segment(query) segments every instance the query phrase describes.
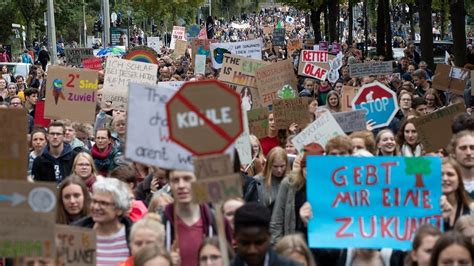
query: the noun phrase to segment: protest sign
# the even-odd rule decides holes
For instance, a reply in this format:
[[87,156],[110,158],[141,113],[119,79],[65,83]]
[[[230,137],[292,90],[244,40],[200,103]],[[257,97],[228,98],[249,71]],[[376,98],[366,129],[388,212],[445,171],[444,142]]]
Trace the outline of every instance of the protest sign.
[[268,35],[267,36],[271,34],[273,31],[273,27],[265,26],[263,29],[263,30],[264,35]]
[[339,53],[341,50],[341,44],[339,43],[334,42],[332,45],[332,48],[331,53],[335,55]]
[[293,66],[292,62],[290,59],[282,61],[266,66],[262,67],[256,70],[256,81],[260,98],[262,102],[263,106],[267,106],[271,104],[273,99],[277,99],[277,92],[288,88],[292,90],[296,93],[297,89],[297,80],[293,70]]
[[432,88],[444,91],[449,91],[458,95],[464,95],[464,89],[466,85],[469,75],[469,71],[461,68],[452,67],[448,65],[444,64],[437,64],[435,73],[432,78]]
[[365,118],[366,114],[366,110],[358,110],[354,111],[342,112],[334,113],[332,114],[334,118],[341,127],[344,132],[348,133],[356,131],[366,130],[366,120]]
[[46,85],[45,117],[52,119],[69,119],[73,121],[88,122],[95,122],[95,111],[97,99],[98,81],[98,72],[94,70],[62,67],[53,65],[48,68],[48,77]]
[[352,101],[357,93],[359,88],[350,86],[343,86],[342,92],[341,103],[342,111],[344,112],[351,111],[353,107],[352,106]]
[[290,39],[289,41],[288,39],[287,48],[288,56],[291,56],[293,53],[295,51],[303,48],[303,44],[302,39]]
[[26,136],[28,132],[27,128],[28,124],[27,118],[28,116],[26,110],[20,109],[0,109],[0,132],[0,179],[8,179],[25,180],[27,174],[28,164],[28,145]]
[[[334,55],[328,54],[328,62],[324,63],[319,63],[303,62],[303,53],[300,53],[298,68],[298,75],[303,76],[314,78],[326,78],[328,74],[331,69],[329,63],[329,61],[333,60],[336,58]],[[323,70],[324,68],[326,71],[325,73]]]
[[0,257],[16,258],[19,257],[38,257],[55,258],[55,240],[54,236],[55,228],[57,200],[56,195],[56,184],[39,182],[32,183],[24,181],[0,180],[0,222]]
[[248,119],[249,127],[250,134],[254,135],[259,139],[264,137],[267,136],[268,126],[268,117],[269,113],[268,108],[264,107],[262,108],[258,108],[247,111],[247,115]]
[[233,165],[230,159],[230,156],[225,154],[213,154],[215,155],[202,156],[194,158],[194,172],[196,176],[198,181],[209,178],[212,178],[217,176],[221,176],[233,173]]
[[56,224],[56,245],[58,265],[73,266],[92,266],[96,265],[96,234],[93,229],[77,227],[78,226],[71,226]]
[[415,126],[418,134],[418,138],[423,146],[424,150],[427,152],[436,152],[442,148],[446,148],[450,142],[452,136],[452,132],[449,126],[457,115],[465,113],[464,103],[459,103],[446,107],[445,107],[427,115],[420,117],[414,119]]
[[66,65],[71,66],[80,67],[84,59],[94,57],[93,50],[92,48],[65,48],[64,50],[66,61]]
[[158,65],[134,61],[120,59],[108,56],[106,65],[103,89],[103,101],[111,101],[113,107],[127,106],[128,99],[127,101],[128,86],[130,82],[138,82],[144,84],[148,84],[155,85],[157,80]]
[[328,42],[326,41],[320,41],[319,44],[319,50],[324,51],[328,51]]
[[275,29],[273,32],[272,45],[277,46],[285,46],[285,29],[283,28],[279,29]]
[[215,43],[219,42],[217,40],[201,39],[193,39],[191,42],[191,57],[193,64],[194,62],[196,54],[197,55],[205,55],[207,59],[208,58],[211,59],[210,45],[211,43]]
[[45,119],[44,116],[45,101],[43,100],[37,100],[35,107],[35,111],[34,124],[36,126],[41,126],[47,128],[51,121],[50,119]]
[[262,53],[263,43],[261,38],[252,40],[239,42],[219,43],[212,43],[210,46],[210,50],[212,59],[213,67],[216,69],[220,69],[222,65],[224,57],[224,54],[229,54],[238,55],[249,58],[261,60],[262,58]]
[[157,52],[159,54],[161,54],[161,44],[160,37],[147,37],[147,46],[151,48]]
[[252,160],[252,153],[250,139],[249,125],[248,124],[247,110],[244,109],[244,103],[242,103],[242,117],[244,129],[242,134],[238,137],[235,143],[235,147],[238,153],[241,164],[245,165],[246,164],[250,164]]
[[331,114],[330,112],[324,112],[317,119],[310,124],[301,132],[292,139],[292,142],[298,151],[302,151],[304,145],[311,143],[317,143],[324,147],[325,147],[328,140],[336,136],[341,135],[345,135],[345,133]]
[[[166,104],[168,124],[171,139],[197,156],[221,153],[225,151],[240,135],[243,131],[241,104],[240,95],[224,84],[215,80],[208,80],[204,81],[190,82],[184,84],[179,90]],[[219,102],[214,100],[219,98]],[[212,94],[212,98],[208,96]]]
[[393,73],[393,66],[392,61],[387,61],[379,62],[381,61],[377,61],[373,62],[359,63],[349,64],[350,77],[360,77],[372,75],[388,75]]
[[187,41],[183,40],[176,40],[175,48],[173,54],[176,56],[181,56],[185,55],[187,48]]
[[328,52],[323,50],[313,51],[315,50],[302,50],[302,62],[308,63],[306,62],[313,63],[327,63],[328,61]]
[[272,101],[272,112],[274,117],[274,121],[276,128],[281,129],[288,129],[292,123],[297,123],[299,128],[305,128],[308,123],[311,123],[312,118],[308,110],[308,106],[311,100],[306,97],[303,98],[299,97],[292,99],[276,99]]
[[173,49],[174,51],[176,44],[176,40],[185,40],[186,38],[185,33],[186,35],[185,28],[186,27],[178,26],[173,26],[172,34],[170,44],[170,49]]
[[198,203],[203,203],[224,201],[226,199],[238,197],[242,197],[242,183],[240,174],[229,174],[229,175],[210,178],[198,181],[192,184],[192,194],[193,202]]
[[429,223],[440,229],[443,223],[443,219],[440,206],[441,190],[441,159],[436,157],[368,157],[308,156],[307,196],[313,210],[318,210],[308,224],[308,234],[309,246],[313,248],[390,248],[400,250],[410,250],[416,229],[423,224]]
[[205,74],[206,60],[206,55],[203,55],[199,54],[195,56],[195,60],[194,61],[195,67],[194,74]]
[[83,68],[87,69],[98,70],[102,70],[103,68],[102,64],[102,60],[99,58],[86,58],[85,60],[84,58],[82,62]]

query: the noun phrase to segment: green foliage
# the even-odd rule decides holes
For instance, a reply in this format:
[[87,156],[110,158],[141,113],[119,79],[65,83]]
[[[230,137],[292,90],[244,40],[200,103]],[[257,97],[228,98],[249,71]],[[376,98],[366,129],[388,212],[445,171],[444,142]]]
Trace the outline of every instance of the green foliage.
[[324,0],[304,0],[300,1],[290,0],[279,0],[276,2],[279,2],[285,4],[289,6],[292,6],[300,10],[312,10],[316,9],[324,3]]

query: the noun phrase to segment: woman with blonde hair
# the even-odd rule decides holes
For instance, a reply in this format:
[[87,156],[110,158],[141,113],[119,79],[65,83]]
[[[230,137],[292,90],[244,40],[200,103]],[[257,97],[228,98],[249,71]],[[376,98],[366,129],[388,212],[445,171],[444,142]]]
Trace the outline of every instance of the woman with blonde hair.
[[92,188],[93,184],[97,181],[97,171],[92,157],[89,153],[83,152],[79,152],[76,156],[74,160],[72,170],[73,168],[73,173],[78,176],[83,180],[87,187],[90,193],[91,191],[92,193]]
[[263,171],[265,164],[266,160],[264,154],[263,155],[263,150],[259,140],[255,135],[250,135],[251,150],[252,158],[252,163],[249,165],[247,165],[244,172],[246,172],[248,176],[254,176],[259,173]]
[[374,136],[372,132],[367,130],[363,130],[365,131],[357,131],[353,132],[348,136],[352,139],[351,140],[353,147],[353,153],[354,153],[358,150],[362,149],[367,151],[374,155],[377,151]]
[[280,255],[288,258],[294,261],[299,263],[304,266],[316,266],[314,259],[311,252],[308,247],[302,235],[298,234],[291,234],[293,235],[288,235],[284,237],[278,241],[274,248],[276,252]]
[[454,227],[454,229],[462,234],[466,237],[470,239],[473,244],[474,244],[474,216],[472,215],[467,216],[467,215],[459,218]]
[[278,192],[281,182],[287,175],[289,171],[288,162],[288,158],[286,152],[283,148],[279,147],[273,147],[268,154],[268,158],[262,173],[254,177],[259,184],[257,187],[257,190],[259,202],[268,208],[272,211]]
[[331,113],[340,112],[341,112],[342,106],[341,101],[341,97],[337,91],[329,91],[327,98],[326,104],[323,106],[321,107],[328,109]]
[[153,266],[157,265],[164,266],[170,266],[174,265],[171,258],[170,254],[164,249],[155,244],[152,244],[145,247],[138,252],[133,261],[135,266]]
[[399,154],[395,135],[392,130],[388,129],[383,129],[377,133],[375,140],[377,150],[375,155],[380,156],[395,156]]

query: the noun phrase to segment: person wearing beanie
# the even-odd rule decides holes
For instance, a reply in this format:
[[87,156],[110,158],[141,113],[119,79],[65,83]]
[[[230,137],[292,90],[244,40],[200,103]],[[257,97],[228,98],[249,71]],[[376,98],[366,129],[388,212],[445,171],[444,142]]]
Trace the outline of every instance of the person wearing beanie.
[[276,243],[281,238],[286,235],[298,232],[307,235],[307,229],[300,218],[298,214],[301,207],[307,199],[306,194],[306,182],[307,174],[306,170],[307,162],[307,157],[313,155],[324,155],[324,148],[319,144],[315,143],[311,143],[304,146],[304,154],[299,164],[296,162],[292,173],[282,181],[275,204],[270,226],[270,230],[272,237],[272,244]]
[[271,235],[269,230],[270,218],[270,211],[264,206],[258,203],[250,202],[237,209],[235,213],[234,224],[234,237],[237,246],[236,249],[237,255],[231,263],[231,266],[281,266],[293,266],[302,265],[279,255],[270,247]]

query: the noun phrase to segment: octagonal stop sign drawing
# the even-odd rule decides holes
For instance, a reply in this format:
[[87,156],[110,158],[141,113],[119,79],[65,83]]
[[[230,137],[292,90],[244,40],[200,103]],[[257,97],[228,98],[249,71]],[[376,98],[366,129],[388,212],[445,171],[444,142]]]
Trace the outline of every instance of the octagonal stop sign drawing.
[[397,101],[396,93],[382,83],[376,81],[372,83],[363,85],[355,96],[352,101],[352,106],[354,110],[366,109],[366,121],[370,122],[374,122],[373,128],[379,128],[388,126],[396,114],[399,108]]
[[222,153],[240,136],[243,131],[243,126],[240,95],[226,85],[216,80],[208,80],[204,81],[190,82],[184,84],[180,89],[166,104],[168,124],[170,135],[170,139],[191,152],[193,154],[198,156]]

